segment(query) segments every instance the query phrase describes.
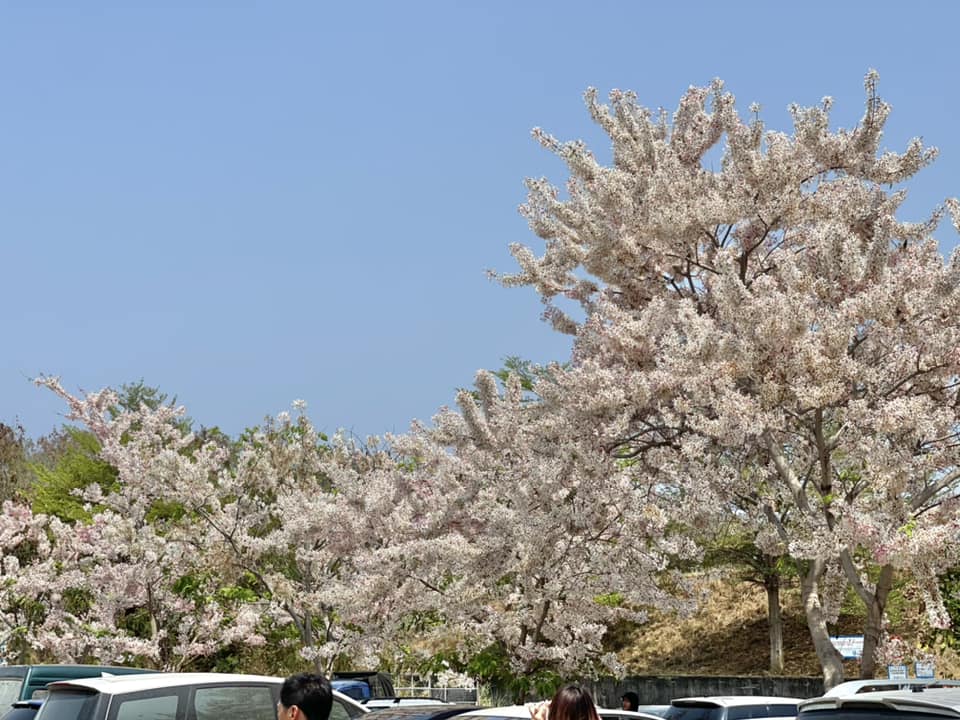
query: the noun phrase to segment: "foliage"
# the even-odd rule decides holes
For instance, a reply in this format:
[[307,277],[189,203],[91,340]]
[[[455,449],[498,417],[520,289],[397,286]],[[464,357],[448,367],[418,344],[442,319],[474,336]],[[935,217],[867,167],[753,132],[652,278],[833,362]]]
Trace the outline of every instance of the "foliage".
[[85,503],[77,492],[95,483],[104,493],[116,488],[117,472],[111,465],[99,458],[100,444],[94,434],[75,427],[65,426],[61,432],[58,455],[51,467],[38,463],[33,465],[37,480],[27,493],[34,512],[58,517],[67,522],[90,522],[93,513],[84,507]]
[[[557,329],[575,335],[574,364],[553,386],[541,385],[544,401],[579,409],[586,427],[599,422],[599,437],[611,450],[675,490],[679,502],[740,508],[764,552],[804,560],[808,622],[830,686],[841,678],[842,666],[826,629],[849,582],[868,608],[865,673],[882,626],[882,612],[895,568],[913,568],[926,594],[926,604],[935,625],[946,621],[934,577],[953,562],[957,513],[960,346],[960,256],[944,263],[931,232],[948,208],[960,224],[960,206],[951,200],[926,222],[908,224],[895,216],[906,194],[892,190],[934,159],[935,153],[914,139],[903,154],[879,151],[889,106],[876,96],[876,74],[868,74],[865,115],[853,130],[830,130],[830,98],[815,108],[792,107],[793,133],[766,132],[757,111],[744,123],[721,83],[688,90],[671,120],[638,106],[635,95],[614,90],[606,107],[588,90],[587,109],[613,140],[613,165],[602,167],[582,142],[562,143],[538,129],[534,137],[565,161],[570,171],[566,199],[546,179],[531,180],[523,213],[546,247],[541,257],[520,244],[512,247],[521,272],[502,278],[507,285],[533,285],[548,305],[547,315]],[[716,171],[703,158],[723,141],[723,159]],[[580,302],[582,321],[563,311],[557,299]],[[871,587],[865,573],[875,563],[881,580]]]

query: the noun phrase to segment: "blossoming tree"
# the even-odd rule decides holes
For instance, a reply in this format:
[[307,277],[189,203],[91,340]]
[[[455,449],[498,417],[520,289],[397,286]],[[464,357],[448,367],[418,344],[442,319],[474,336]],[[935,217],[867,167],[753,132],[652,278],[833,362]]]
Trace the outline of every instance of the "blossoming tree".
[[[761,544],[773,554],[787,552],[805,561],[802,593],[808,624],[828,687],[842,679],[842,662],[828,639],[827,622],[836,610],[837,592],[851,582],[867,606],[863,671],[869,675],[895,568],[908,566],[924,580],[931,615],[943,618],[934,576],[954,559],[957,510],[960,344],[960,258],[944,261],[932,233],[945,208],[924,223],[908,223],[896,217],[905,192],[896,188],[935,157],[916,139],[901,154],[879,150],[889,106],[875,95],[876,75],[870,73],[865,114],[852,130],[831,130],[829,97],[813,108],[792,107],[793,134],[765,131],[756,106],[748,123],[741,120],[722,84],[688,90],[672,118],[651,115],[631,93],[613,91],[606,107],[588,90],[586,106],[613,141],[612,166],[602,166],[581,142],[562,143],[536,129],[538,141],[565,159],[570,171],[566,198],[546,180],[531,180],[523,213],[546,244],[542,255],[518,244],[512,248],[521,272],[502,278],[507,285],[532,285],[542,295],[555,328],[575,335],[574,364],[547,398],[602,422],[602,437],[614,455],[629,458],[695,505],[703,488],[730,501],[758,523]],[[703,158],[722,143],[723,157],[715,171]],[[571,317],[557,300],[579,302],[583,319]]]
[[[127,603],[149,612],[150,636],[162,638],[176,628],[178,633],[171,657],[185,659],[233,642],[263,643],[258,624],[265,619],[296,626],[301,654],[319,669],[328,671],[341,652],[364,652],[371,642],[350,627],[351,604],[357,597],[351,571],[356,521],[347,514],[325,474],[329,453],[325,442],[302,411],[296,419],[285,413],[244,434],[232,448],[213,440],[201,441],[182,426],[183,409],[153,404],[116,412],[116,395],[108,390],[76,397],[65,391],[56,377],[39,380],[65,400],[70,408],[69,419],[81,422],[101,441],[101,458],[117,469],[116,488],[104,493],[98,486],[89,487],[85,499],[106,510],[94,518],[113,528],[113,541],[120,541],[123,551],[108,568],[114,574],[121,559],[133,569]],[[221,591],[237,582],[253,592],[247,599]]]
[[[42,549],[19,576],[46,592],[46,634],[35,634],[33,644],[62,660],[148,661],[164,669],[182,669],[187,663],[241,639],[248,643],[263,642],[255,630],[258,617],[253,608],[217,592],[231,579],[224,575],[208,533],[183,501],[186,489],[200,480],[210,483],[210,474],[222,464],[227,453],[214,442],[194,448],[192,438],[179,423],[183,411],[167,406],[115,412],[117,395],[107,390],[77,399],[65,391],[55,377],[38,381],[68,401],[70,419],[84,423],[101,443],[101,458],[117,470],[117,484],[107,490],[94,483],[83,492],[93,519],[69,524],[50,518],[44,526]],[[73,611],[63,602],[64,590],[82,594]]]
[[[409,434],[390,438],[395,459],[362,472],[344,470],[331,476],[354,515],[370,525],[359,533],[373,543],[366,553],[368,596],[382,599],[376,613],[402,623],[413,613],[436,620],[418,627],[420,642],[427,642],[432,631],[457,638],[462,658],[485,652],[504,658],[515,676],[529,681],[542,672],[576,673],[618,667],[614,657],[604,651],[602,640],[608,625],[620,619],[642,620],[649,608],[679,607],[678,580],[667,568],[667,557],[690,550],[682,539],[673,544],[664,539],[664,528],[670,517],[655,489],[638,483],[629,463],[618,462],[562,409],[525,401],[519,378],[512,374],[501,392],[493,375],[480,372],[474,393],[462,391],[458,396],[459,413],[445,408],[430,427],[415,424]],[[519,697],[528,688],[517,686]]]

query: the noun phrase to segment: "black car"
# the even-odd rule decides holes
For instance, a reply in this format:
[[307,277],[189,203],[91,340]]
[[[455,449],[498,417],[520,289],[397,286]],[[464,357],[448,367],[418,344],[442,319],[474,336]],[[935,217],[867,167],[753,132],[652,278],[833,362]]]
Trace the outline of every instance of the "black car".
[[372,709],[368,717],[372,720],[445,720],[451,717],[480,709],[476,704],[431,704],[429,705],[405,705],[376,709]]
[[32,720],[43,703],[42,697],[37,699],[21,700],[13,703],[10,709],[0,716],[0,720]]

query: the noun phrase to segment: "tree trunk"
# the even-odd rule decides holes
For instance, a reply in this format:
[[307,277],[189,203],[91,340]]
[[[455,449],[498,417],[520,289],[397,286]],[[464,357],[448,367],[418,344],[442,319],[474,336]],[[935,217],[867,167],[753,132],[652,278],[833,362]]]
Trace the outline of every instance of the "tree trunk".
[[770,672],[775,675],[782,674],[784,670],[783,643],[783,626],[780,601],[780,583],[779,576],[773,575],[766,577],[764,582],[767,596],[770,654]]
[[865,622],[863,654],[861,660],[861,678],[871,679],[875,676],[876,664],[876,650],[880,640],[886,604],[893,584],[893,567],[889,564],[882,567],[873,593],[870,602],[865,603],[867,607],[867,617]]
[[823,560],[815,560],[810,562],[801,584],[802,597],[808,628],[821,666],[825,689],[828,690],[843,681],[843,670],[842,657],[831,642],[819,595],[819,582],[827,567]]

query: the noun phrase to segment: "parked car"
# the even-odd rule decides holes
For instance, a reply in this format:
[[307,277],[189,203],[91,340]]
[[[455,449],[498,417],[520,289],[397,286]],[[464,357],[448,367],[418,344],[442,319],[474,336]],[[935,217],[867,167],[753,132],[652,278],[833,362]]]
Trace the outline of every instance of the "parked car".
[[[211,673],[160,673],[148,675],[134,675],[81,679],[51,683],[48,687],[49,692],[35,720],[182,720],[222,720],[226,718],[242,718],[246,720],[277,720],[276,705],[279,700],[283,678],[265,676]],[[363,706],[335,690],[330,720],[351,720],[369,712]]]
[[10,709],[0,716],[0,720],[34,720],[35,716],[44,701],[41,697],[27,700],[19,700],[13,703]]
[[458,703],[446,703],[438,701],[434,704],[418,705],[406,705],[373,709],[366,720],[443,720],[481,709],[477,705]]
[[[431,697],[394,697],[390,698],[374,698],[361,702],[365,707],[371,710],[384,709],[412,706],[416,706],[451,705],[451,704],[440,699]],[[472,704],[468,704],[463,707],[472,708],[478,707]]]
[[947,679],[927,679],[919,678],[898,679],[877,678],[871,679],[849,681],[838,684],[825,693],[823,697],[828,697],[857,694],[868,692],[907,690],[918,687],[923,688],[934,688],[960,686],[960,681]]
[[15,701],[32,699],[38,691],[43,690],[48,683],[60,680],[68,680],[78,678],[96,677],[106,674],[114,675],[152,673],[158,671],[145,669],[115,666],[64,664],[49,665],[10,665],[0,666],[0,708],[5,708]]
[[667,712],[671,706],[670,705],[656,704],[642,704],[637,707],[637,712],[654,715],[661,717],[665,717]]
[[799,698],[794,698],[759,696],[706,696],[674,699],[663,717],[667,720],[749,720],[755,718],[787,718],[796,716]]
[[[516,705],[472,710],[457,716],[455,720],[531,720],[530,711],[528,705]],[[601,720],[662,720],[659,716],[613,708],[603,708],[597,707],[597,711]]]
[[925,688],[917,685],[909,690],[881,691],[819,697],[800,702],[797,720],[941,720],[960,719],[960,687]]
[[368,700],[374,698],[394,698],[396,694],[391,676],[387,673],[376,671],[354,671],[352,672],[334,672],[331,677],[331,684],[334,689],[360,701]]

